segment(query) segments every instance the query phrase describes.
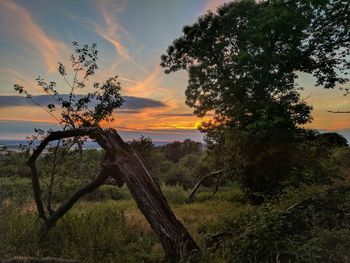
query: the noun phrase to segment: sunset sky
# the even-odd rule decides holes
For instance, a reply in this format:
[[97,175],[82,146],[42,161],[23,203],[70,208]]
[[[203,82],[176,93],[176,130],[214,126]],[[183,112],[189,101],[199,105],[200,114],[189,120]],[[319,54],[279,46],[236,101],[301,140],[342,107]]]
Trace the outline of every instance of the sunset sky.
[[[84,44],[96,43],[100,52],[99,69],[90,84],[96,81],[102,81],[117,74],[122,85],[122,93],[126,101],[125,105],[115,113],[115,121],[107,125],[118,129],[124,139],[138,138],[141,134],[152,137],[154,141],[170,141],[188,138],[200,141],[203,136],[196,129],[202,120],[195,117],[191,109],[186,106],[184,93],[187,83],[187,72],[181,72],[165,75],[160,65],[160,55],[166,51],[168,45],[181,34],[181,30],[184,25],[193,23],[202,14],[210,9],[214,11],[225,0],[155,0],[75,1],[63,0],[59,1],[47,0],[16,1],[0,0],[0,50],[1,54],[0,65],[0,139],[24,139],[33,132],[34,127],[47,128],[56,128],[55,120],[40,108],[29,104],[24,100],[19,99],[13,89],[13,84],[18,83],[33,91],[33,95],[41,95],[40,90],[35,84],[35,78],[40,76],[57,82],[61,93],[68,93],[69,89],[58,76],[57,67],[59,61],[69,66],[68,58],[72,52],[72,40]],[[333,90],[324,90],[320,87],[314,87],[314,80],[306,75],[300,75],[298,83],[305,88],[302,95],[314,107],[313,114],[314,120],[309,127],[327,131],[336,131],[344,135],[350,142],[350,114],[330,114],[327,110],[350,110],[350,98],[337,89]]]

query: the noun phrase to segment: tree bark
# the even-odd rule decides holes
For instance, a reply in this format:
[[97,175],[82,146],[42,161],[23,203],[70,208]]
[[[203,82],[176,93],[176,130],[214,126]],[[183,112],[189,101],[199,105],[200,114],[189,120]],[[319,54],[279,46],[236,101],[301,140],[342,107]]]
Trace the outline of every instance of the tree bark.
[[[187,230],[177,218],[169,206],[157,182],[150,174],[138,154],[122,140],[118,133],[113,129],[102,129],[99,127],[89,127],[87,128],[79,128],[72,130],[53,132],[46,138],[42,142],[39,146],[33,153],[28,162],[32,172],[32,180],[35,200],[39,215],[44,221],[48,229],[54,226],[57,220],[61,217],[85,194],[92,191],[101,185],[108,177],[112,177],[116,180],[118,185],[126,184],[141,211],[159,238],[162,244],[169,262],[183,262],[188,254],[199,249],[197,245]],[[105,157],[101,164],[102,167],[100,175],[95,180],[73,194],[69,200],[61,205],[52,215],[47,215],[41,199],[41,193],[37,169],[35,163],[37,158],[50,141],[76,136],[88,136],[98,142],[106,151]]]

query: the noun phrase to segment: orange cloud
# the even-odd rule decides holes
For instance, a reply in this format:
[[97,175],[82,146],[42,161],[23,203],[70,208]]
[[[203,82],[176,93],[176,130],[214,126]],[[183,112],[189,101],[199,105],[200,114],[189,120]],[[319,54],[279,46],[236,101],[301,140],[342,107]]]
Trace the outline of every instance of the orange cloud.
[[[144,132],[154,131],[155,132],[163,132],[168,133],[187,130],[188,131],[196,131],[200,122],[209,120],[209,116],[208,118],[199,119],[195,116],[190,114],[183,114],[182,109],[178,107],[177,102],[173,99],[165,99],[161,102],[166,105],[166,107],[160,108],[147,108],[137,113],[131,115],[122,113],[120,115],[117,111],[115,120],[111,123],[104,123],[103,125],[113,127],[119,130],[124,130]],[[177,114],[173,112],[182,112]]]
[[10,19],[15,31],[20,33],[21,37],[22,37],[34,47],[40,54],[42,58],[48,69],[48,72],[51,73],[57,70],[57,61],[59,58],[60,50],[64,48],[65,44],[54,40],[47,35],[41,28],[33,19],[30,13],[22,7],[18,5],[12,1],[0,1],[0,5],[7,9],[8,13],[8,19]]
[[143,81],[138,82],[134,83],[137,84],[126,88],[126,93],[131,96],[146,97],[153,93],[154,91],[158,89],[156,86],[156,82],[161,72],[161,68],[158,64],[153,70]]
[[[7,88],[11,88],[15,83],[25,87],[30,87],[32,88],[31,92],[34,94],[42,93],[42,89],[38,87],[36,82],[30,79],[32,78],[25,73],[19,71],[13,68],[10,68],[0,67],[0,72],[5,74],[0,74],[0,78],[6,78],[7,81],[11,81],[11,84]],[[11,91],[7,92],[9,94],[6,94],[6,92],[2,92],[1,95],[11,95],[15,92],[12,88]]]
[[7,107],[1,108],[0,115],[0,120],[3,121],[23,121],[38,122],[53,123],[58,124],[57,120],[56,120],[41,108],[36,106],[30,107],[32,106],[21,106],[17,107]]

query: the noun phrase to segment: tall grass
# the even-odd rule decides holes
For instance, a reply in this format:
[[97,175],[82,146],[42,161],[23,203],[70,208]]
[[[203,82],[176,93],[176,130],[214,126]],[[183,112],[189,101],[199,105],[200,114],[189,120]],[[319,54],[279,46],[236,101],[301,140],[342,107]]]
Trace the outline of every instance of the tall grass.
[[[32,197],[30,180],[25,178],[13,180],[7,178],[0,184],[2,188],[0,194],[3,200],[0,210],[0,258],[10,258],[14,256],[46,256],[76,259],[85,262],[158,262],[164,261],[164,254],[160,242],[139,210],[126,187],[103,186],[97,191],[87,196],[75,205],[67,215],[62,218],[46,237],[42,238],[40,229],[42,223],[38,218]],[[186,226],[201,247],[205,245],[205,238],[216,232],[227,215],[241,211],[245,206],[231,198],[237,194],[230,194],[229,190],[216,194],[201,192],[198,196],[198,200],[188,202],[188,192],[179,186],[162,186],[162,190],[178,217]],[[61,192],[57,200],[67,195],[73,186],[66,182],[67,190]],[[199,260],[205,262],[203,258]],[[17,200],[16,202],[8,200]]]

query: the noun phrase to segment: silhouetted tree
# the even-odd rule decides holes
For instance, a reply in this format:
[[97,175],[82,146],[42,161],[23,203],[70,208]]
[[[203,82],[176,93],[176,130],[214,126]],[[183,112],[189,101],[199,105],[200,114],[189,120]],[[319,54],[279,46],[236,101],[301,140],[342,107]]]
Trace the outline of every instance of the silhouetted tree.
[[139,139],[134,139],[128,143],[142,158],[149,169],[152,169],[152,166],[155,162],[154,158],[156,154],[156,148],[151,138],[141,135]]
[[347,92],[345,85],[349,80],[343,75],[349,71],[350,38],[349,27],[349,2],[344,0],[298,1],[273,0],[275,1],[233,1],[218,8],[217,13],[210,12],[200,17],[194,25],[184,27],[182,36],[176,39],[161,58],[166,73],[185,69],[190,74],[186,93],[186,104],[193,108],[196,115],[202,117],[209,112],[214,112],[213,120],[202,124],[201,130],[206,133],[206,139],[210,148],[217,147],[218,159],[222,161],[227,174],[238,180],[253,203],[261,203],[267,196],[272,197],[278,194],[283,186],[282,182],[295,167],[291,161],[296,154],[295,146],[299,131],[298,127],[311,121],[311,107],[300,98],[300,88],[296,82],[298,72],[312,74],[317,80],[316,84],[329,89],[339,85]]
[[196,142],[190,139],[185,139],[183,142],[177,141],[170,143],[167,144],[159,148],[163,151],[166,158],[171,161],[175,163],[177,163],[180,159],[186,155],[191,154],[196,154],[196,155],[200,154],[202,149],[201,148],[202,146],[200,142]]

